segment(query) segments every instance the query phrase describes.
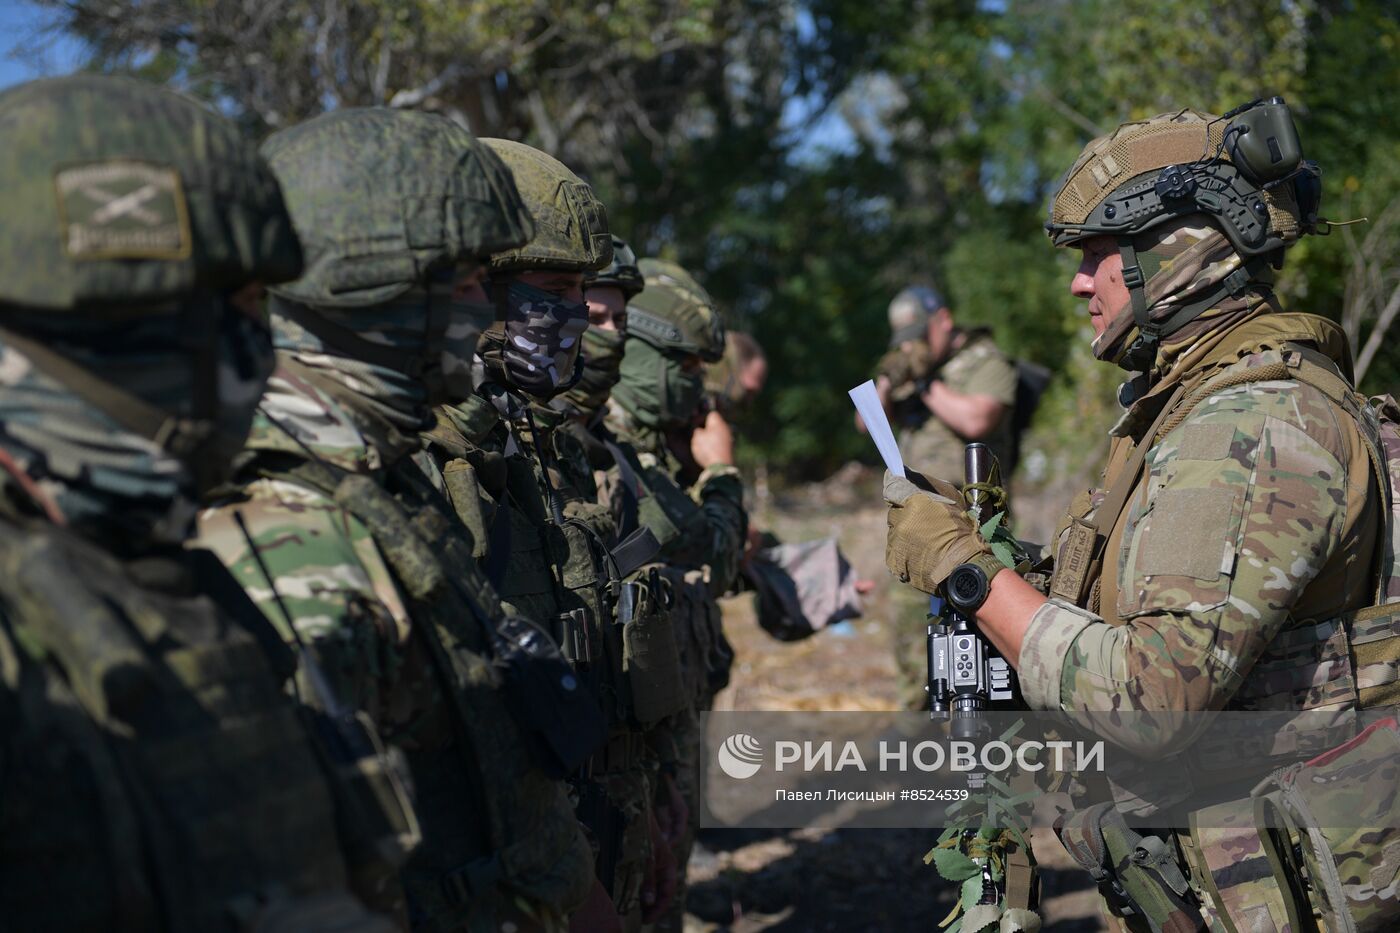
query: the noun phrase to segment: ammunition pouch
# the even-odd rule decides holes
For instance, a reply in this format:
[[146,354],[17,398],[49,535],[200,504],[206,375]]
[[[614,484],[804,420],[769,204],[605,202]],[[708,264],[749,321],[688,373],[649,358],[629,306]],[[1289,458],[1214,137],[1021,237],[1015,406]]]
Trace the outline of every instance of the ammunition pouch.
[[1206,929],[1177,858],[1175,846],[1169,838],[1139,834],[1130,828],[1112,803],[1105,803],[1063,815],[1055,823],[1055,832],[1074,860],[1090,873],[1113,915],[1123,919],[1128,929],[1136,933],[1185,933]]
[[[1380,933],[1400,928],[1400,782],[1395,775],[1400,756],[1400,726],[1394,717],[1374,723],[1350,741],[1307,762],[1281,769],[1255,787],[1251,798],[1192,814],[1191,839],[1200,883],[1217,908],[1228,933],[1267,929],[1266,919],[1277,929],[1308,929],[1318,915],[1331,933]],[[1252,864],[1241,862],[1240,853],[1249,853]]]
[[733,657],[732,649],[723,635],[719,609],[709,591],[708,570],[687,570],[669,567],[662,571],[674,594],[675,606],[672,617],[677,623],[676,633],[682,671],[682,678],[690,705],[701,709],[714,694],[727,685]]
[[632,717],[641,727],[649,726],[686,707],[691,699],[684,687],[684,679],[668,582],[654,566],[646,576],[646,583],[626,583],[619,601],[619,620],[623,622],[623,667],[631,695]]

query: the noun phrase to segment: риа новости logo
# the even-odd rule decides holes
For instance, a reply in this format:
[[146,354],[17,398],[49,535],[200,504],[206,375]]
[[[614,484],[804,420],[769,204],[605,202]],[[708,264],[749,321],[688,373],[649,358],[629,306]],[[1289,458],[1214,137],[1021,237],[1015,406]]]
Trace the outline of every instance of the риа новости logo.
[[757,773],[763,763],[763,748],[757,739],[747,733],[740,733],[729,736],[721,746],[717,753],[718,763],[724,773],[733,779],[746,779]]

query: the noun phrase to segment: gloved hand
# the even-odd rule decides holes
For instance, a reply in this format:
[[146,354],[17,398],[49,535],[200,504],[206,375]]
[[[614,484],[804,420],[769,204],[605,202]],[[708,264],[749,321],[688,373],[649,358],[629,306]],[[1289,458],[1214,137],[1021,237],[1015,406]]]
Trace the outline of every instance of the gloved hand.
[[886,471],[883,496],[889,505],[886,564],[892,574],[926,593],[933,594],[954,568],[981,553],[992,553],[967,514],[958,489],[942,480],[927,478],[915,471],[906,469],[906,478],[897,477]]

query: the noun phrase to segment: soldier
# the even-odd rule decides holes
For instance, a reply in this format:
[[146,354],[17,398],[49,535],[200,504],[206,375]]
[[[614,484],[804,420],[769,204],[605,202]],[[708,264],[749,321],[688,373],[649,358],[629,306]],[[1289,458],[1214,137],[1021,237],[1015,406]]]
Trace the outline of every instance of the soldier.
[[279,362],[239,473],[242,489],[203,517],[203,535],[288,639],[306,641],[323,661],[342,701],[369,714],[407,758],[424,839],[402,873],[413,927],[422,930],[561,929],[591,885],[588,848],[558,776],[571,764],[560,748],[572,708],[561,701],[571,682],[537,682],[521,653],[548,643],[529,621],[503,609],[472,556],[473,542],[412,461],[435,404],[471,388],[471,362],[478,336],[494,315],[480,283],[489,255],[528,241],[534,227],[507,169],[466,131],[439,116],[383,109],[337,111],[275,134],[264,145],[305,245],[309,273],[298,282],[274,287],[270,309]]
[[[890,350],[880,362],[876,388],[899,433],[900,452],[905,462],[957,483],[962,477],[964,445],[974,440],[988,444],[1004,465],[1011,464],[1011,409],[1016,397],[1016,368],[998,351],[989,331],[957,329],[948,306],[933,288],[912,285],[898,293],[889,305]],[[928,602],[911,589],[902,587],[893,590],[893,647],[897,673],[897,692],[905,709],[927,707],[925,641]]]
[[[661,822],[676,825],[673,847],[682,884],[672,907],[655,927],[659,930],[681,930],[684,913],[684,872],[694,840],[698,812],[701,734],[698,715],[727,683],[732,652],[724,636],[717,599],[734,586],[747,532],[741,481],[732,463],[732,437],[717,412],[710,412],[705,427],[692,431],[702,396],[704,363],[717,361],[724,351],[724,328],[710,296],[683,268],[669,262],[647,258],[640,263],[646,289],[630,303],[620,381],[612,394],[604,424],[610,436],[627,443],[621,449],[644,493],[638,505],[640,521],[651,530],[661,546],[662,574],[673,597],[671,628],[679,650],[684,707],[647,735],[662,760]],[[676,450],[677,438],[689,442],[686,452],[700,469],[699,478],[687,488],[677,482],[682,466]],[[609,474],[612,486],[631,485],[620,466]],[[672,802],[675,790],[683,804]]]
[[[955,565],[971,559],[991,576],[990,594],[976,614],[979,628],[1019,670],[1025,698],[1035,710],[1116,711],[1356,708],[1357,670],[1345,642],[1348,614],[1374,603],[1379,491],[1372,470],[1376,436],[1351,388],[1350,350],[1338,325],[1317,316],[1282,312],[1271,288],[1271,266],[1317,222],[1316,170],[1300,160],[1296,132],[1280,99],[1238,110],[1239,123],[1189,110],[1126,124],[1087,146],[1058,189],[1047,228],[1055,244],[1082,250],[1070,291],[1087,302],[1097,357],[1133,372],[1120,395],[1127,409],[1115,428],[1101,488],[1076,499],[1062,528],[1049,598],[987,557],[987,549],[944,483],[931,494],[904,480],[888,478],[890,570],[931,593]],[[1101,890],[1128,890],[1111,909],[1135,929],[1199,929],[1233,884],[1254,888],[1251,897],[1283,896],[1267,870],[1210,878],[1190,859],[1193,894],[1127,857],[1142,840],[1110,826],[1111,807],[1094,820],[1073,820],[1064,837],[1073,852],[1104,851],[1121,876],[1101,876]],[[1125,717],[1121,729],[1100,718],[1097,727],[1117,743],[1150,753],[1194,740],[1183,717]],[[1193,852],[1192,836],[1177,830],[1176,843]]]
[[710,406],[718,410],[727,421],[731,421],[746,408],[763,389],[768,375],[768,363],[761,346],[752,335],[739,331],[730,330],[726,332],[724,356],[720,362],[706,369],[706,390]]
[[[563,483],[570,491],[570,516],[589,524],[612,551],[617,579],[611,583],[626,597],[618,601],[613,624],[622,637],[616,694],[622,714],[642,734],[666,732],[666,719],[686,705],[679,689],[679,655],[657,563],[659,542],[644,522],[642,499],[647,495],[634,449],[608,432],[601,422],[611,391],[618,381],[625,343],[627,303],[645,288],[634,250],[614,235],[612,264],[585,277],[585,299],[589,307],[590,325],[583,338],[583,372],[578,385],[551,400],[544,416],[558,423],[554,436]],[[683,831],[685,806],[673,777],[661,771],[650,741],[643,742],[645,776],[642,826],[647,830],[650,862],[640,890],[640,908],[626,915],[624,927],[631,930],[660,918],[672,903],[678,881],[673,847]]]
[[616,679],[621,675],[620,650],[612,624],[618,585],[611,572],[612,528],[597,525],[599,506],[581,499],[567,481],[555,435],[556,419],[547,402],[583,378],[578,357],[590,310],[583,300],[583,277],[609,263],[613,251],[604,208],[588,186],[558,161],[528,146],[504,140],[485,141],[512,171],[537,224],[534,238],[522,246],[497,252],[491,259],[488,286],[496,302],[497,318],[481,341],[481,374],[476,390],[453,394],[439,412],[419,465],[446,493],[479,545],[477,554],[507,606],[542,621],[608,715],[607,743],[572,780],[578,799],[578,815],[592,835],[600,887],[573,925],[578,929],[607,929],[640,910],[639,892],[650,859],[646,763],[640,734],[630,725]]
[[389,920],[369,915],[348,893],[347,845],[360,836],[338,775],[347,762],[318,747],[283,687],[297,662],[222,567],[207,552],[186,548],[199,495],[222,480],[246,433],[273,362],[271,341],[258,302],[262,284],[285,282],[301,272],[302,254],[273,174],[231,124],[176,94],[134,81],[84,76],[31,83],[0,94],[0,188],[8,205],[0,225],[0,664],[0,913],[12,929],[389,931]]

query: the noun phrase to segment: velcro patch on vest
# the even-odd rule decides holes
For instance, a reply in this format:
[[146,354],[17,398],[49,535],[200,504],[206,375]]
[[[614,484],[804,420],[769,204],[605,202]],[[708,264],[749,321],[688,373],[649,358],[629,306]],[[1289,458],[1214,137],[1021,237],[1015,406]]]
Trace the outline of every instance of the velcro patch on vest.
[[1226,570],[1227,557],[1233,556],[1235,546],[1233,524],[1237,491],[1225,488],[1167,490],[1159,492],[1150,520],[1150,526],[1143,534],[1139,570],[1142,574],[1182,576],[1200,580],[1213,580]]
[[1052,579],[1050,595],[1077,605],[1080,601],[1092,565],[1097,535],[1093,524],[1083,519],[1074,519],[1067,530],[1064,544],[1057,558],[1055,572]]
[[1212,424],[1190,424],[1183,427],[1177,458],[1185,460],[1222,460],[1228,458],[1235,433],[1234,425],[1226,423]]
[[54,177],[63,250],[72,260],[138,259],[183,260],[190,256],[192,240],[188,210],[180,175],[175,168],[130,160],[115,160],[63,169]]

